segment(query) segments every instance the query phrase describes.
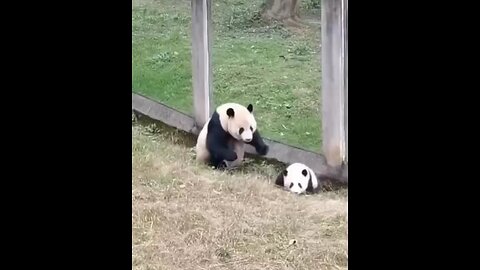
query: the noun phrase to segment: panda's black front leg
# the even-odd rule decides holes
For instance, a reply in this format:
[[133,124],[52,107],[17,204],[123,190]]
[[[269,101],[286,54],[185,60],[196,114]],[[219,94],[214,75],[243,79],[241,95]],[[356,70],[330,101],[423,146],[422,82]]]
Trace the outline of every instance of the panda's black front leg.
[[223,169],[227,167],[227,165],[225,161],[232,161],[236,160],[237,155],[236,154],[234,151],[233,153],[235,157],[236,158],[232,159],[223,158],[223,155],[211,155],[210,160],[209,166],[213,166],[216,169]]
[[211,160],[209,164],[209,166],[213,167],[215,169],[223,170],[227,168],[227,164],[226,164],[225,160],[219,161],[221,162],[213,161]]
[[[237,155],[234,150],[233,145],[229,141],[231,137],[220,128],[215,129],[214,127],[210,127],[209,132],[207,135],[207,148],[210,153],[210,160],[209,165],[215,168],[218,168],[226,165],[224,161],[233,161],[237,159]],[[212,122],[209,124],[213,125]]]
[[234,152],[232,147],[226,147],[224,148],[218,148],[213,151],[211,151],[210,164],[208,165],[212,166],[217,169],[225,168],[226,166],[225,160],[226,161],[233,161],[237,159],[238,155]]
[[258,154],[262,155],[266,155],[268,153],[269,149],[268,145],[265,144],[258,130],[256,130],[253,134],[252,142],[247,143],[255,147],[256,150]]

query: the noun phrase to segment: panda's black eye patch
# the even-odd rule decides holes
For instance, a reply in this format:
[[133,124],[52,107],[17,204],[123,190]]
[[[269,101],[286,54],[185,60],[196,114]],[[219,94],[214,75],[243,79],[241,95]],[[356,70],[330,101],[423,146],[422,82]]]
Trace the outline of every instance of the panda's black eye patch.
[[244,128],[240,128],[239,130],[239,134],[242,134],[244,132]]
[[305,169],[302,170],[302,175],[307,176],[307,170]]
[[299,182],[298,185],[301,189],[302,187],[302,186]]
[[292,188],[294,184],[292,182],[289,187],[290,188]]
[[250,126],[250,129],[253,133],[253,127]]

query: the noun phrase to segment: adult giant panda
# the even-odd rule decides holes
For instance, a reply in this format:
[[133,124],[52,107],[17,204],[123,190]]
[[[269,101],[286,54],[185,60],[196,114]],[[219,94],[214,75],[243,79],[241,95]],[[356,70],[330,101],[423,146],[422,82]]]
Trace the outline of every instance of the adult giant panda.
[[267,155],[269,148],[264,142],[257,128],[257,124],[253,112],[253,105],[250,104],[246,107],[236,103],[226,103],[217,107],[216,110],[203,127],[197,139],[196,149],[196,159],[200,162],[207,163],[215,168],[232,167],[238,166],[242,163],[244,156],[244,143],[254,146],[259,155]]
[[291,192],[298,194],[309,193],[315,193],[319,191],[319,183],[317,178],[314,172],[309,167],[302,163],[293,163],[280,173],[275,182],[276,185],[283,187],[287,189]]

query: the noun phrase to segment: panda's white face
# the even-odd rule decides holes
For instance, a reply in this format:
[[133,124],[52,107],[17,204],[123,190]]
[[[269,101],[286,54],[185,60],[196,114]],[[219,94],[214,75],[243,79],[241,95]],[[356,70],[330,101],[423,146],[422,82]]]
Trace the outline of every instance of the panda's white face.
[[[252,141],[253,137],[253,128],[251,125],[245,124],[240,127],[236,127],[235,130],[238,128],[238,134],[242,141],[246,142],[247,143]],[[245,129],[244,127],[245,125]]]
[[310,174],[308,168],[299,164],[293,164],[286,170],[287,174],[284,174],[284,186],[294,193],[299,194],[305,193],[308,186],[308,183],[310,178]]
[[227,126],[229,134],[236,139],[247,143],[251,142],[253,138],[253,134],[256,130],[256,121],[252,113],[253,107],[251,104],[248,107],[248,108],[237,106],[234,108],[230,108],[227,110],[228,122]]

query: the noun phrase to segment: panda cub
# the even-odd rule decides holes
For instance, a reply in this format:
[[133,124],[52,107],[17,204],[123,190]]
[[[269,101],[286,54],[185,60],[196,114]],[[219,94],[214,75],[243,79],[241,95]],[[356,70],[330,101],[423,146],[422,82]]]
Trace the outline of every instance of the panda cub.
[[316,176],[314,172],[309,167],[304,164],[300,163],[293,163],[280,173],[275,182],[276,186],[281,186],[288,189],[291,192],[298,194],[309,193],[313,193],[318,192],[319,188],[319,184]]
[[216,110],[201,130],[197,139],[196,149],[195,147],[197,161],[207,163],[215,168],[234,167],[238,166],[242,163],[245,151],[244,146],[245,143],[252,145],[260,155],[267,155],[269,148],[264,142],[257,128],[257,124],[253,112],[253,105],[250,104],[246,107],[236,103],[226,103],[217,107]]

